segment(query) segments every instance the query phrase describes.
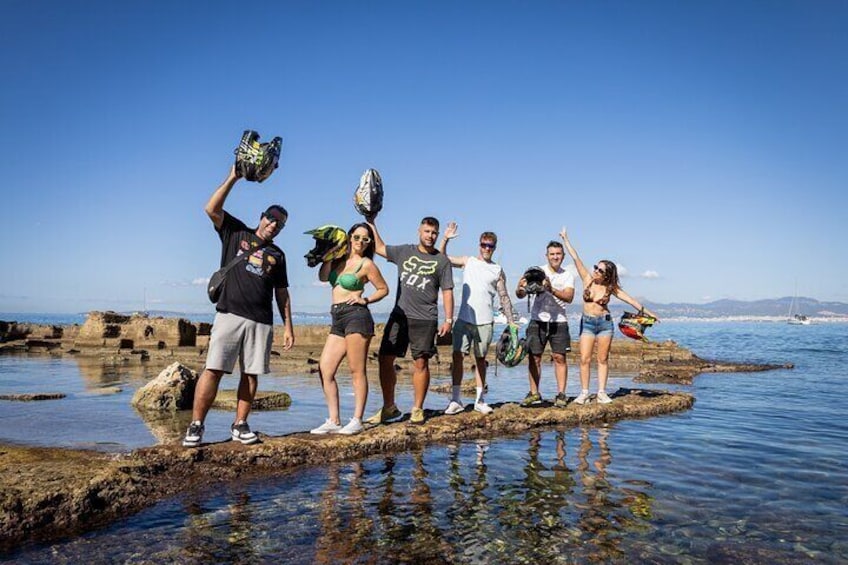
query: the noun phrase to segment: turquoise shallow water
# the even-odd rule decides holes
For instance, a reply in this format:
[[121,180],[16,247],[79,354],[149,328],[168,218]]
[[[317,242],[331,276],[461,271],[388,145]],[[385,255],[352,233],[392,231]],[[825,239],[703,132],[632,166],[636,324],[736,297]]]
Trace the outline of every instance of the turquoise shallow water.
[[[129,563],[165,562],[312,563],[364,562],[491,563],[561,562],[736,563],[847,563],[848,557],[848,428],[844,399],[848,390],[848,324],[827,324],[799,327],[773,323],[667,323],[651,330],[652,339],[672,338],[703,357],[743,361],[794,363],[796,369],[748,374],[709,374],[698,377],[689,389],[698,398],[694,408],[684,413],[605,426],[551,430],[488,441],[433,446],[418,452],[292,472],[276,479],[229,485],[168,500],[108,528],[56,544],[28,547],[3,559],[17,562],[74,563],[85,561]],[[0,357],[0,391],[38,381],[37,390],[45,390],[43,378],[72,394],[60,404],[40,403],[0,403],[0,439],[66,445],[94,445],[111,451],[153,443],[162,429],[143,421],[126,405],[134,387],[150,376],[116,371],[85,372],[74,362]],[[265,378],[262,384],[291,392],[295,401],[290,411],[257,414],[253,426],[272,434],[305,429],[323,420],[323,407],[315,376]],[[526,378],[520,369],[503,370],[491,380],[491,402],[519,399],[526,391]],[[89,433],[92,409],[121,421],[111,440],[103,437],[103,426]],[[208,425],[224,438],[231,414],[217,413]],[[120,383],[125,392],[103,396],[91,393],[93,385]],[[34,438],[11,437],[22,417],[32,424]],[[543,393],[551,395],[553,377],[549,366],[543,374]],[[631,375],[618,374],[610,386],[632,386]],[[571,368],[568,392],[576,393],[577,372]],[[431,394],[427,407],[440,408],[445,399]],[[378,404],[379,394],[373,385],[369,408]],[[409,400],[409,388],[404,386],[401,401]],[[346,396],[342,403],[348,411],[353,398]]]

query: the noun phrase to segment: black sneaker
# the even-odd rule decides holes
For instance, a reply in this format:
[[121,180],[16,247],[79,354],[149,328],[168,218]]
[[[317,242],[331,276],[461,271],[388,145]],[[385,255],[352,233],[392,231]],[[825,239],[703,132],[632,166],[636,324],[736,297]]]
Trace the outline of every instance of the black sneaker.
[[568,398],[565,393],[560,393],[556,395],[554,403],[556,407],[565,408],[568,403]]
[[243,444],[247,445],[255,443],[259,440],[258,436],[253,432],[251,430],[246,421],[240,421],[231,425],[231,433],[233,440],[239,441]]
[[195,421],[190,424],[183,440],[182,445],[185,447],[196,447],[201,443],[204,430],[204,425],[199,421]]

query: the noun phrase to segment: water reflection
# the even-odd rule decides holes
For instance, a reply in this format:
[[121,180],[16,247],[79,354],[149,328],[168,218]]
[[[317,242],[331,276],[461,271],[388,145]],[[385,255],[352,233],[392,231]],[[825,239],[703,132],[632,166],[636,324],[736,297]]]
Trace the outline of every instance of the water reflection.
[[108,363],[98,358],[74,357],[83,381],[87,389],[97,389],[107,386],[136,381],[140,383],[146,382],[157,375],[159,372],[145,364],[137,364],[120,361],[113,363]]
[[255,527],[254,506],[251,501],[251,496],[246,491],[231,493],[229,504],[222,510],[207,508],[195,502],[186,505],[186,521],[181,533],[179,557],[181,561],[223,563],[262,563],[259,546],[254,544],[254,531]]
[[169,411],[141,410],[134,406],[132,408],[135,413],[144,424],[159,444],[175,443],[182,439],[184,433],[192,418],[191,410]]
[[578,430],[529,434],[521,468],[505,468],[502,461],[495,467],[496,479],[490,478],[489,443],[484,441],[431,449],[403,456],[385,456],[369,473],[363,463],[330,467],[320,506],[320,534],[315,545],[315,561],[321,563],[375,561],[466,562],[572,562],[576,556],[591,560],[608,560],[625,556],[619,545],[625,529],[637,527],[650,517],[649,495],[638,488],[617,486],[606,478],[612,457],[608,442],[609,429],[582,428]]
[[93,550],[101,561],[136,561],[141,557],[155,561],[251,563],[278,562],[313,563],[502,563],[602,561],[633,558],[633,547],[621,549],[620,541],[649,528],[651,484],[611,478],[612,457],[608,429],[583,428],[555,432],[533,433],[520,440],[480,441],[432,447],[419,452],[385,456],[348,464],[334,464],[268,480],[213,489],[165,503],[115,526],[111,532],[101,533],[20,555],[31,562],[62,560],[69,562]]

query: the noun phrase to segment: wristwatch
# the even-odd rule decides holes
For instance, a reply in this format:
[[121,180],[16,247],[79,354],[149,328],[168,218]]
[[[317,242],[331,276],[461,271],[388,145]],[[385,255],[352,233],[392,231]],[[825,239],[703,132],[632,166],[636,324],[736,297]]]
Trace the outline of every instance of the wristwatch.
[[445,321],[446,323],[450,323],[452,326],[453,322],[453,319],[451,318],[446,318]]

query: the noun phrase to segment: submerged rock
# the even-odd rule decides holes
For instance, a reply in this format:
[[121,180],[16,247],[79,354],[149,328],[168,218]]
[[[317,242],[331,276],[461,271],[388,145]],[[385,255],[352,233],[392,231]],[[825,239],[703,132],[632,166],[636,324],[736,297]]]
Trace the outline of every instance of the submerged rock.
[[0,395],[0,400],[17,401],[33,401],[48,400],[61,399],[66,397],[66,394],[62,393],[25,393],[23,394],[4,394]]
[[[254,399],[251,405],[251,410],[266,410],[285,409],[291,405],[291,398],[288,393],[272,391],[257,391]],[[237,390],[219,390],[212,407],[214,409],[230,409],[235,410],[237,406]]]
[[131,402],[133,406],[141,410],[168,410],[173,411],[177,410],[190,409],[193,403],[194,393],[198,377],[197,373],[178,362],[174,362],[163,370],[158,376],[136,391]]

